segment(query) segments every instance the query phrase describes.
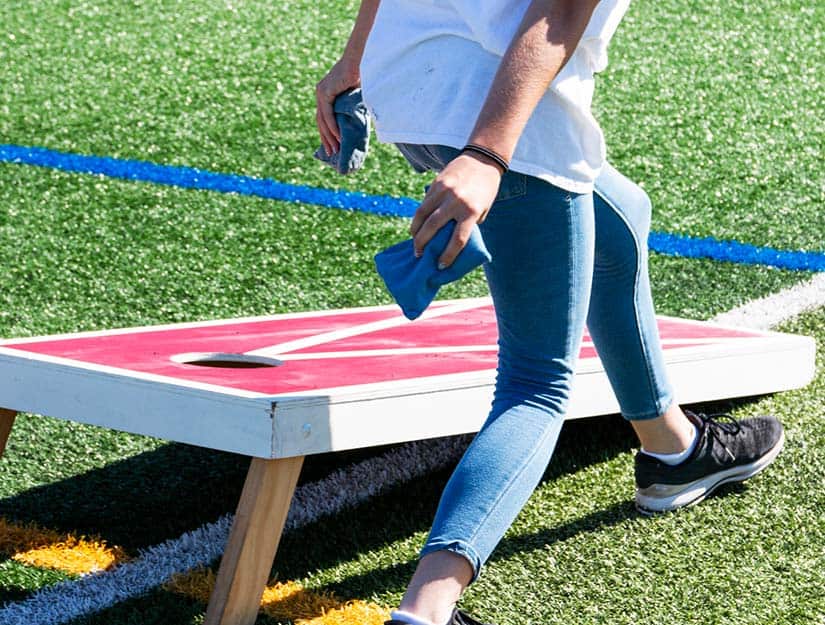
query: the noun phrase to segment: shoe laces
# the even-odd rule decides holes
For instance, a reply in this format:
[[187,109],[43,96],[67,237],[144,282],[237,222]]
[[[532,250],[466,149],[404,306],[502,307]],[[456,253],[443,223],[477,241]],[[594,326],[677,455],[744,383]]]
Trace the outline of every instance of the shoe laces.
[[720,413],[710,415],[700,414],[696,415],[705,423],[708,436],[714,438],[722,447],[729,456],[731,461],[735,461],[736,457],[728,447],[721,433],[731,436],[738,434],[741,430],[741,424],[729,414]]

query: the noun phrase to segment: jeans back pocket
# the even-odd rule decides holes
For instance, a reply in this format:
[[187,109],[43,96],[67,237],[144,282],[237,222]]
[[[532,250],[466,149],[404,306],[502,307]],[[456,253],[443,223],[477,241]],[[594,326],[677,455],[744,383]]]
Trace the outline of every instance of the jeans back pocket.
[[525,196],[527,192],[527,175],[520,173],[511,171],[507,171],[502,177],[499,187],[495,202],[498,202],[515,199]]

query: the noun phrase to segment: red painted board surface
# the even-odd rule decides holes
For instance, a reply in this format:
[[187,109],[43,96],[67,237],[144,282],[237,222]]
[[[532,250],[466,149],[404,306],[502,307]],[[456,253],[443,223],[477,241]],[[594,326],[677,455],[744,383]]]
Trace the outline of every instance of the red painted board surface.
[[[288,394],[329,388],[495,369],[497,331],[491,304],[482,304],[478,308],[408,323],[396,310],[384,308],[278,316],[256,320],[220,323],[189,324],[80,336],[22,342],[4,345],[8,349],[57,357],[129,371],[156,374],[183,381],[197,382],[270,395]],[[245,352],[368,323],[398,318],[398,324],[392,327],[332,340],[283,352],[284,364],[276,367],[252,368],[217,368],[175,362],[172,357],[187,352]],[[658,321],[665,351],[713,343],[764,336],[757,332],[720,328],[696,321],[665,318]],[[581,359],[598,358],[589,337],[585,335],[581,353]],[[377,354],[354,354],[365,350],[382,350]]]

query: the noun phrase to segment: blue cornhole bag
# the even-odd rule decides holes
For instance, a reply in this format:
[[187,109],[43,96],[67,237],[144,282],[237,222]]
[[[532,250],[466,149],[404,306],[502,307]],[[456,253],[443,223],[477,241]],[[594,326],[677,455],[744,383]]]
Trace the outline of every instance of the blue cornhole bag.
[[332,155],[327,155],[322,146],[317,149],[313,155],[317,159],[329,165],[339,173],[344,175],[354,172],[361,168],[367,155],[368,149],[370,129],[370,119],[368,110],[363,101],[360,88],[356,88],[344,92],[336,97],[333,106],[334,112],[341,136],[339,151]]
[[448,244],[456,224],[455,220],[450,222],[440,229],[423,250],[423,255],[419,258],[414,257],[414,247],[412,238],[392,246],[378,253],[374,258],[377,270],[392,295],[408,319],[413,320],[420,316],[433,300],[439,288],[445,284],[457,280],[483,263],[491,261],[491,256],[486,248],[478,226],[474,226],[469,241],[450,267],[443,270],[438,269],[438,259]]

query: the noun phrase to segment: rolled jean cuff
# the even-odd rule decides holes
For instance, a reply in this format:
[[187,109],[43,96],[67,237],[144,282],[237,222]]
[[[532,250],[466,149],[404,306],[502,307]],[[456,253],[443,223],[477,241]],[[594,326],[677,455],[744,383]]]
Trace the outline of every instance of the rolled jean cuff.
[[674,396],[670,393],[658,399],[655,403],[655,408],[651,411],[632,414],[622,413],[622,416],[629,421],[638,421],[655,419],[665,414],[674,402]]
[[473,573],[470,584],[476,581],[481,571],[483,564],[481,557],[471,545],[463,541],[437,541],[427,543],[422,549],[419,555],[420,558],[437,551],[449,551],[463,557],[471,566]]

